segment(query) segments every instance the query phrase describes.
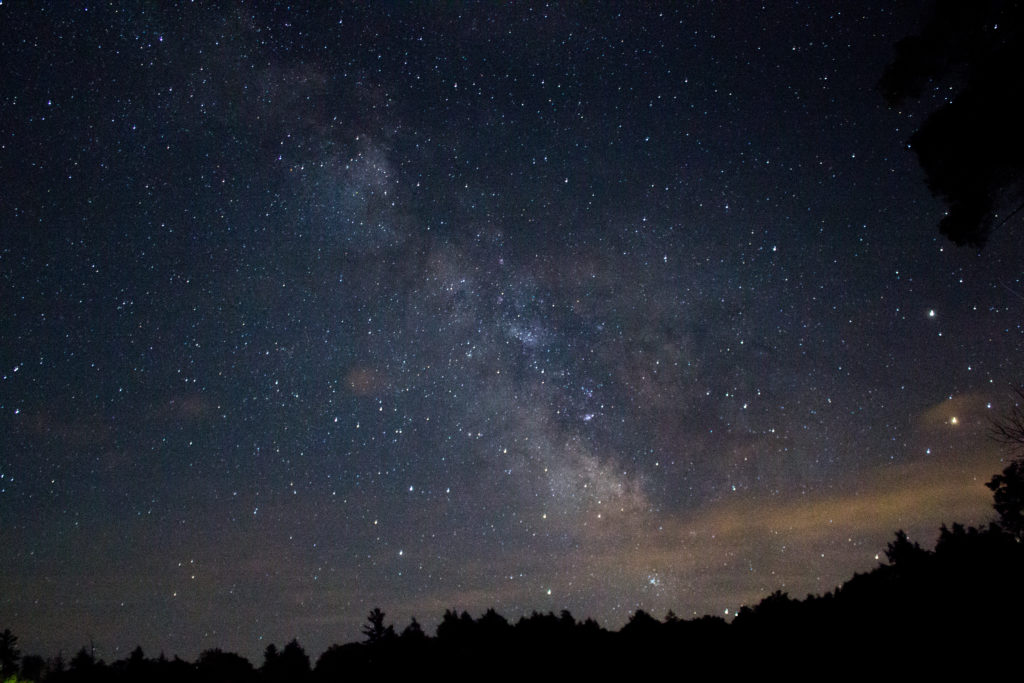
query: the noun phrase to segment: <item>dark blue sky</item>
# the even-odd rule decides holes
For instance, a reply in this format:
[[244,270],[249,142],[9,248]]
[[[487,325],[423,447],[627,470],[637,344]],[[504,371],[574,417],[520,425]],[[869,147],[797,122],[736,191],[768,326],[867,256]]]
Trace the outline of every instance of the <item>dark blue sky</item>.
[[18,633],[24,652],[72,652],[91,639],[108,660],[136,647],[190,657],[215,646],[256,658],[266,645],[298,638],[314,657],[332,643],[355,640],[368,609],[380,605],[401,628],[413,614],[431,629],[446,608],[518,614],[566,608],[617,629],[633,611],[728,614],[776,589],[817,594],[872,566],[897,527],[929,545],[943,521],[982,522],[991,516],[985,483],[1005,456],[983,434],[1019,376],[1024,312],[1020,231],[999,230],[982,253],[952,247],[936,230],[944,208],[929,196],[907,139],[944,90],[901,112],[888,109],[875,87],[896,40],[916,30],[920,9],[904,3],[707,3],[630,8],[352,3],[332,9],[228,4],[0,5],[0,310],[0,546],[0,625]]

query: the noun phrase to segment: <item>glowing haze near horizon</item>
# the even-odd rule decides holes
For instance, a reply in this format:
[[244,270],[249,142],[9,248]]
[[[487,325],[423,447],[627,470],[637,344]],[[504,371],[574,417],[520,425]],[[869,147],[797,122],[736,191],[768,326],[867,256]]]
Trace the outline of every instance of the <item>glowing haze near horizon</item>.
[[943,92],[934,90],[920,109],[889,111],[873,88],[896,40],[915,31],[919,9],[896,3],[709,3],[622,8],[370,3],[307,10],[260,3],[6,4],[0,5],[0,174],[0,434],[0,626],[14,630],[25,653],[70,654],[91,640],[108,662],[135,648],[192,658],[211,646],[236,651],[258,662],[264,646],[297,638],[314,658],[331,643],[357,640],[367,611],[379,605],[400,630],[414,614],[431,631],[446,608],[519,615],[563,608],[616,629],[634,612],[728,615],[772,591],[820,593],[873,566],[898,527],[930,547],[942,522],[991,519],[986,482],[1006,455],[983,434],[1020,375],[1024,307],[1020,232],[998,231],[982,255],[949,246],[935,229],[943,208],[929,197],[906,139]]

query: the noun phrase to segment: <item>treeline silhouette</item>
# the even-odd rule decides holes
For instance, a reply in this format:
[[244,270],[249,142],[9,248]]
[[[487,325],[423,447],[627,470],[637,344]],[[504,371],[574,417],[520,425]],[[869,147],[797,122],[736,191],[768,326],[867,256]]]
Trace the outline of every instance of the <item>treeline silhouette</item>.
[[464,611],[446,610],[434,636],[426,634],[415,617],[399,634],[378,607],[369,612],[363,641],[331,646],[313,663],[296,639],[282,647],[268,646],[259,667],[240,655],[215,649],[204,651],[194,663],[167,657],[147,658],[139,647],[125,659],[106,664],[85,647],[68,661],[21,655],[10,629],[0,633],[0,673],[3,679],[58,683],[103,682],[292,683],[332,683],[358,676],[439,674],[448,677],[492,678],[575,676],[602,678],[628,676],[640,669],[704,672],[723,665],[730,672],[812,668],[823,675],[839,675],[852,669],[881,672],[938,672],[953,662],[983,665],[987,673],[1016,670],[1024,610],[1024,516],[1024,467],[1017,460],[989,482],[1001,520],[980,528],[943,524],[934,550],[923,549],[900,530],[885,551],[887,561],[868,573],[858,574],[830,593],[796,600],[780,590],[739,611],[731,623],[714,616],[683,620],[670,612],[661,620],[639,609],[619,631],[607,631],[592,619],[578,620],[569,612],[532,614],[511,622],[491,608],[476,619]]

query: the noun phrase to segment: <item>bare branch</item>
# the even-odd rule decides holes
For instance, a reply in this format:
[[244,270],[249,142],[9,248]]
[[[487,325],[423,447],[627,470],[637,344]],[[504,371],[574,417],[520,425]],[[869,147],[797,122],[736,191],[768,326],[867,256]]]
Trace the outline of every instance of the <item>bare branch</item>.
[[1013,406],[1004,416],[992,419],[989,431],[989,436],[998,442],[1008,445],[1014,450],[1024,452],[1024,385],[1015,388],[1015,397]]

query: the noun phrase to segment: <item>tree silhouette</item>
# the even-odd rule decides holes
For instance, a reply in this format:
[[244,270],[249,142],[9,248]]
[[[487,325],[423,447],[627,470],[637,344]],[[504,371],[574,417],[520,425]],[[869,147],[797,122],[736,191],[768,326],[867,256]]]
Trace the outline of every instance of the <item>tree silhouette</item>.
[[394,638],[396,634],[392,625],[384,625],[385,614],[380,608],[376,607],[368,614],[368,623],[362,627],[362,632],[366,637],[367,644],[376,644]]
[[649,638],[658,632],[661,624],[657,619],[641,609],[637,609],[630,617],[628,621],[621,630],[622,634],[632,637]]
[[1010,463],[1001,473],[996,475],[985,485],[993,491],[993,506],[999,515],[999,526],[1006,532],[1012,535],[1019,540],[1024,539],[1024,461],[1017,459]]
[[46,661],[42,656],[36,655],[27,655],[22,658],[21,665],[21,678],[30,681],[42,681],[46,667]]
[[417,619],[413,616],[409,624],[402,632],[401,636],[402,640],[419,642],[424,641],[427,637]]
[[293,639],[282,650],[278,650],[274,644],[268,645],[264,653],[264,662],[260,669],[262,679],[271,683],[283,683],[300,682],[308,679],[311,674],[310,660],[306,653],[297,640]]
[[1024,455],[1024,385],[1015,389],[1014,403],[1005,416],[992,420],[990,433],[993,439],[1007,445],[1019,454]]
[[1004,417],[993,420],[991,432],[994,439],[1011,447],[1018,457],[1007,465],[1000,474],[995,475],[986,485],[993,493],[993,506],[999,515],[999,527],[1019,540],[1024,539],[1024,385],[1015,390],[1016,395],[1013,406]]
[[235,653],[225,652],[216,647],[201,653],[196,664],[197,680],[212,683],[244,683],[256,680],[255,670],[247,659]]
[[921,548],[918,543],[910,541],[906,533],[902,529],[895,532],[895,540],[889,543],[885,552],[886,557],[891,565],[904,569],[912,568],[920,564],[928,556],[928,551]]
[[275,644],[271,643],[264,649],[264,662],[261,668],[261,672],[267,673],[274,670],[277,667],[280,654]]
[[488,642],[497,642],[507,637],[512,628],[506,619],[495,611],[494,608],[489,608],[476,622],[476,630],[480,638]]
[[311,673],[310,659],[296,639],[292,639],[282,650],[279,657],[279,662],[285,675],[283,679],[292,682],[299,682],[308,679]]
[[95,656],[94,648],[91,644],[88,648],[83,646],[69,662],[65,677],[58,680],[86,682],[100,680],[107,674],[107,665]]
[[1024,129],[1019,124],[1024,96],[1024,35],[1024,3],[995,0],[937,0],[920,34],[901,40],[895,47],[896,55],[878,84],[889,103],[894,106],[912,98],[942,102],[910,138],[932,194],[945,200],[949,210],[940,223],[940,231],[957,244],[983,246],[993,229],[1014,217],[1024,206],[1020,190],[1024,189]]
[[439,639],[451,641],[465,641],[469,639],[474,631],[475,623],[471,616],[465,610],[459,615],[453,608],[445,611],[441,621],[437,628],[436,634]]
[[85,671],[90,670],[96,665],[96,660],[91,650],[83,646],[69,662],[69,670]]
[[5,629],[0,635],[0,675],[4,679],[15,675],[18,671],[18,663],[20,659],[20,651],[17,646],[18,637],[12,633],[10,629]]

